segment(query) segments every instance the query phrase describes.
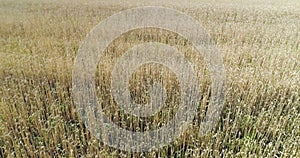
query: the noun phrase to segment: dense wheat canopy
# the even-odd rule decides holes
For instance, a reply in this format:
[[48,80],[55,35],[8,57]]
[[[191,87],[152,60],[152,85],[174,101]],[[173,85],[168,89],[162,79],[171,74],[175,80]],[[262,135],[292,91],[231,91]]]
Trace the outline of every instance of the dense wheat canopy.
[[[158,1],[134,0],[126,1],[116,0],[101,2],[93,0],[86,1],[80,0],[53,1],[47,0],[38,1],[0,0],[0,140],[0,157],[300,157],[300,44],[300,4],[299,0],[250,1],[210,0],[173,1],[169,0],[162,2]],[[166,67],[158,64],[146,64],[138,68],[131,76],[129,90],[134,102],[146,105],[150,100],[149,84],[156,82],[163,82],[165,87],[165,104],[161,111],[150,117],[144,118],[128,115],[116,104],[110,90],[113,68],[119,58],[135,45],[150,42],[159,42],[177,48],[194,66],[199,81],[201,93],[196,117],[193,122],[183,134],[168,146],[148,152],[132,153],[112,148],[102,143],[88,131],[75,109],[72,92],[72,68],[80,45],[92,28],[104,19],[117,12],[130,8],[145,5],[164,6],[179,10],[199,21],[212,37],[222,54],[226,72],[227,92],[224,108],[215,130],[204,136],[199,134],[199,126],[205,114],[210,98],[211,81],[209,72],[202,56],[197,55],[190,41],[174,32],[155,28],[137,29],[126,33],[114,40],[106,49],[97,67],[95,84],[100,104],[108,118],[124,129],[135,131],[144,131],[160,128],[173,118],[179,107],[181,93],[178,79],[175,74]]]

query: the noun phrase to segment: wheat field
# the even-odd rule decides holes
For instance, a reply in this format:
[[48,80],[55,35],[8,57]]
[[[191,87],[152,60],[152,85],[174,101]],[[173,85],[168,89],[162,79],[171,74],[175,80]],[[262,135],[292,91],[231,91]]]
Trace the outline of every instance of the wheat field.
[[[101,2],[90,0],[43,1],[0,0],[0,128],[0,157],[300,157],[300,26],[300,4],[298,0],[252,1],[207,0],[179,1],[141,1],[133,0],[124,2],[119,0]],[[180,94],[176,75],[166,67],[158,64],[145,64],[132,75],[130,82],[130,90],[135,102],[142,104],[149,102],[148,83],[155,81],[164,81],[168,99],[165,106],[158,114],[148,118],[135,117],[124,113],[114,102],[110,90],[111,71],[117,60],[126,51],[137,44],[148,42],[160,42],[176,47],[195,65],[201,88],[201,97],[199,101],[198,113],[193,122],[181,136],[169,145],[153,151],[133,153],[119,150],[103,144],[86,129],[74,106],[72,91],[72,68],[80,45],[92,28],[105,18],[119,11],[137,6],[154,5],[170,7],[182,11],[201,23],[213,38],[222,54],[226,72],[227,90],[225,103],[221,117],[215,129],[205,136],[199,134],[199,126],[210,98],[210,82],[209,73],[202,58],[192,51],[192,45],[184,37],[165,30],[150,28],[128,32],[119,37],[105,50],[105,54],[99,63],[96,74],[97,97],[102,99],[101,106],[108,117],[122,128],[135,131],[141,131],[159,128],[169,121],[177,110]]]

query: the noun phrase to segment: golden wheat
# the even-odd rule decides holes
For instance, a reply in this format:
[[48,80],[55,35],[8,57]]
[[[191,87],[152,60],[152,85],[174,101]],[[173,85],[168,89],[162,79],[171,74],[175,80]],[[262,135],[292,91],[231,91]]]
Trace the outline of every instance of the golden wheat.
[[139,6],[141,2],[132,2],[124,4],[119,1],[108,2],[82,1],[16,1],[0,1],[0,97],[0,157],[300,157],[300,84],[300,52],[299,48],[300,38],[300,15],[299,4],[296,0],[285,3],[281,1],[262,1],[238,3],[224,0],[215,2],[189,3],[185,5],[173,5],[168,1],[165,5],[181,10],[198,20],[209,32],[223,53],[227,76],[227,93],[225,105],[220,122],[214,131],[205,137],[198,134],[199,126],[209,99],[209,87],[210,83],[209,74],[201,57],[195,55],[191,48],[191,44],[182,37],[174,33],[157,29],[135,30],[127,33],[117,39],[106,49],[106,53],[99,63],[97,74],[98,97],[104,99],[103,106],[106,114],[116,123],[124,128],[137,131],[159,128],[171,119],[178,107],[178,82],[175,75],[164,67],[157,65],[146,65],[142,67],[133,74],[130,88],[138,103],[145,103],[149,101],[147,93],[147,83],[157,80],[164,81],[168,94],[166,106],[159,113],[152,117],[144,119],[133,117],[121,111],[114,103],[112,97],[109,93],[110,73],[117,58],[134,45],[139,43],[153,41],[165,43],[176,47],[193,63],[197,65],[197,75],[200,79],[201,85],[201,98],[198,110],[198,115],[187,131],[171,144],[156,151],[151,151],[147,153],[131,153],[111,148],[98,141],[94,136],[89,133],[75,111],[72,99],[72,66],[81,42],[89,31],[104,18],[118,11],[135,6]]

